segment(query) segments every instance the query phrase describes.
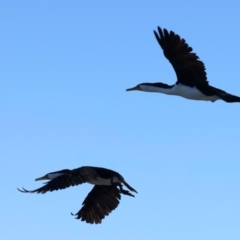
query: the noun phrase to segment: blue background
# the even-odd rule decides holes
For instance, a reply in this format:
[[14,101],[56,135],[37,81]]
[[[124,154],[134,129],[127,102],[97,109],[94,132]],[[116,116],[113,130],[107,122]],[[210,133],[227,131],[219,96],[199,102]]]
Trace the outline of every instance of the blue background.
[[[240,3],[236,1],[112,1],[8,1],[0,3],[0,136],[1,197],[0,238],[5,240],[80,239],[127,239],[188,240],[240,240],[240,195],[239,191],[240,181],[240,105],[236,103],[192,101],[167,95],[124,91],[142,82],[164,82],[172,85],[176,80],[173,68],[165,58],[153,34],[158,25],[174,31],[183,37],[205,63],[210,84],[235,95],[240,95],[240,13]],[[76,168],[85,165],[106,167],[118,171],[139,192],[134,199],[123,195],[119,207],[103,220],[102,225],[90,225],[74,219],[70,214],[79,210],[85,197],[92,187],[88,184],[42,195],[19,193],[16,188],[22,186],[30,190],[41,186],[41,182],[34,182],[35,178],[52,171]]]

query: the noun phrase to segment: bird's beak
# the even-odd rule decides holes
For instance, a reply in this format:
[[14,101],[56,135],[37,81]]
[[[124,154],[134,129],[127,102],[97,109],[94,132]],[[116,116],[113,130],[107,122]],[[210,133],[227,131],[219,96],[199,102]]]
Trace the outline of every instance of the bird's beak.
[[45,176],[38,178],[35,179],[35,181],[44,180],[49,180],[50,178],[49,179],[48,174],[45,175]]
[[132,91],[137,90],[141,90],[139,85],[135,86],[136,87],[126,89],[126,91]]

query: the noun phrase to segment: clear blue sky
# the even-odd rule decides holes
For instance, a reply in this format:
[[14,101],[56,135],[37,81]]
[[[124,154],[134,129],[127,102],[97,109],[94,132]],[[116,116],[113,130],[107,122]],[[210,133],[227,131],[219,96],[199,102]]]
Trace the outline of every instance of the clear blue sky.
[[[192,101],[167,95],[125,91],[127,87],[132,87],[141,82],[164,82],[171,85],[177,78],[171,66],[165,58],[152,33],[158,25],[174,31],[186,39],[206,65],[208,77],[211,85],[240,96],[240,18],[238,1],[99,1],[9,1],[0,2],[0,110],[0,140],[1,192],[0,239],[9,240],[73,239],[180,240],[240,240],[240,103],[230,104],[220,101],[214,103]],[[42,184],[33,180],[51,171],[75,168],[86,165],[106,167],[120,172],[139,193],[135,198],[123,196],[119,207],[103,220],[102,225],[90,225],[74,219],[70,214],[79,210],[84,199],[92,186],[88,184],[42,195],[19,193],[15,188],[23,186],[31,191]]]

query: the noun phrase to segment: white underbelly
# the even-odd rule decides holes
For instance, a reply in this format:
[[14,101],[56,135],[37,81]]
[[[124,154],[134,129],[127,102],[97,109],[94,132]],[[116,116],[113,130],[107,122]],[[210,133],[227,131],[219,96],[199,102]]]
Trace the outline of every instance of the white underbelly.
[[195,100],[215,101],[219,99],[219,97],[215,95],[211,96],[207,96],[200,91],[195,87],[189,87],[185,85],[177,84],[179,85],[175,85],[172,89],[172,93],[173,95],[177,95],[188,99]]

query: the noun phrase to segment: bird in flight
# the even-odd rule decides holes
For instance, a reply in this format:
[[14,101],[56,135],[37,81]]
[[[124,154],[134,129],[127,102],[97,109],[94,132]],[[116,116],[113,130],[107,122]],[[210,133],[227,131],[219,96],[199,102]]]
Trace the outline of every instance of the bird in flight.
[[169,61],[172,65],[175,71],[177,77],[177,81],[174,85],[170,85],[163,83],[159,82],[155,83],[142,83],[132,88],[126,89],[126,91],[141,90],[139,91],[164,93],[164,94],[181,96],[182,97],[193,100],[202,100],[214,102],[217,100],[221,99],[226,102],[231,103],[236,102],[240,102],[240,97],[230,94],[222,90],[209,85],[206,74],[206,70],[203,62],[199,60],[199,58],[196,54],[192,52],[193,49],[187,44],[185,40],[178,35],[171,31],[170,32],[165,29],[158,28],[158,32],[154,31],[154,34],[157,40],[163,51],[164,55]]
[[137,191],[128,184],[120,174],[112,170],[104,168],[98,167],[85,166],[78,168],[72,170],[66,169],[60,171],[52,172],[47,174],[42,177],[35,179],[36,181],[41,180],[49,180],[44,186],[39,188],[35,190],[29,191],[24,188],[22,189],[17,189],[21,192],[26,193],[41,193],[43,194],[50,191],[62,190],[71,186],[75,186],[84,183],[89,183],[94,185],[94,186],[85,199],[82,204],[82,208],[75,214],[71,214],[77,217],[76,218],[91,224],[100,224],[105,216],[109,215],[113,210],[117,208],[121,198],[121,194],[122,194],[134,197],[135,196],[128,191],[123,189],[123,184],[131,191],[137,193]]

